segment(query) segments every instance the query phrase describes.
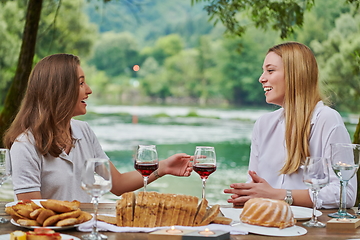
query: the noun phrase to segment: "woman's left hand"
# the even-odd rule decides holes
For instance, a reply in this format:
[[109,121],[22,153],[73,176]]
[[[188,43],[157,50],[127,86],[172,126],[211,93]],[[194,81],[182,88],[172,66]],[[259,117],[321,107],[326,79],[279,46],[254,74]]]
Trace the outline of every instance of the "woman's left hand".
[[234,183],[230,185],[231,189],[225,189],[223,193],[229,193],[233,194],[229,200],[228,198],[228,202],[234,204],[234,206],[240,206],[244,204],[248,200],[252,198],[260,198],[258,197],[276,199],[277,190],[270,186],[270,185],[267,181],[260,177],[253,171],[249,171],[249,175],[251,176],[253,181],[249,183]]
[[160,164],[159,169],[159,175],[162,176],[166,174],[170,174],[176,176],[190,176],[190,175],[192,171],[192,161],[193,157],[184,153],[178,153],[180,154],[175,154],[164,160],[159,163]]

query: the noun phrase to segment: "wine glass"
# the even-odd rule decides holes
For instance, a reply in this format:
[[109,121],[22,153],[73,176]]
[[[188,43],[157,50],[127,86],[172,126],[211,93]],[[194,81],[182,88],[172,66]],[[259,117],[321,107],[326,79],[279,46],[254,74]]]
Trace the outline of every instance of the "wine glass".
[[91,234],[83,235],[82,238],[88,240],[96,240],[107,239],[107,236],[99,233],[97,227],[97,221],[98,205],[99,199],[102,195],[110,190],[112,186],[111,177],[110,166],[110,162],[108,159],[94,158],[86,160],[84,167],[82,170],[81,181],[81,186],[87,193],[91,195],[94,208],[94,223]]
[[337,176],[340,180],[341,189],[340,190],[340,203],[339,210],[335,213],[328,214],[328,216],[335,218],[357,218],[353,215],[346,212],[346,191],[349,180],[354,176],[357,171],[359,167],[360,155],[360,144],[337,143],[333,143],[335,144],[330,144],[331,148],[331,162],[332,168]]
[[146,190],[148,179],[152,172],[153,172],[158,169],[158,156],[157,152],[156,147],[155,145],[138,145],[134,163],[134,168],[143,176],[144,182],[144,192],[146,192]]
[[[10,154],[9,150],[4,148],[0,148],[0,187],[9,179],[12,173],[12,169],[11,162]],[[0,218],[0,223],[5,223],[9,221],[8,219],[1,217]]]
[[206,146],[197,146],[195,151],[194,158],[193,170],[199,174],[201,179],[202,179],[202,198],[205,198],[205,189],[206,181],[209,175],[215,171],[216,171],[216,156],[214,147]]
[[327,225],[318,221],[315,213],[316,211],[317,199],[319,191],[324,187],[329,184],[329,161],[327,158],[319,157],[307,157],[304,165],[303,176],[303,182],[310,188],[313,195],[313,207],[312,216],[309,221],[303,223],[304,226],[309,227],[324,227]]

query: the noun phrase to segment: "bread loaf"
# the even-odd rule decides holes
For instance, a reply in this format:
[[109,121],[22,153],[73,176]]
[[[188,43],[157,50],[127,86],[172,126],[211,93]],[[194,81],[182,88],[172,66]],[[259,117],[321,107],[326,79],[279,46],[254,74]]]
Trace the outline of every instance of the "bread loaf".
[[[121,199],[117,201],[116,212],[116,225],[119,226],[146,227],[150,227],[173,226],[177,225],[186,226],[195,226],[206,225],[212,222],[218,215],[220,211],[220,206],[216,205],[208,209],[208,202],[206,199],[202,199],[199,204],[199,199],[194,196],[174,194],[164,194],[153,192],[140,192],[136,195],[133,191],[122,195]],[[99,220],[103,219],[104,221],[109,222],[106,218],[100,217]]]

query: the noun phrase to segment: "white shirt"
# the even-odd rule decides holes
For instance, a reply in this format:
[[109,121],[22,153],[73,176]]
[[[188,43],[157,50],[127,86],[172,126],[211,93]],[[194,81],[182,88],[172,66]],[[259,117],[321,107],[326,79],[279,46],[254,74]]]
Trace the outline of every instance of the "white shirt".
[[[303,171],[301,167],[296,173],[290,174],[279,174],[280,170],[284,165],[287,155],[285,143],[285,132],[284,109],[281,108],[273,112],[268,113],[260,117],[256,122],[254,126],[252,138],[250,159],[249,164],[249,170],[255,171],[260,177],[265,179],[273,188],[286,189],[308,189],[304,183],[302,178]],[[339,113],[333,109],[324,105],[321,100],[316,106],[311,121],[310,146],[310,156],[325,157],[330,159],[330,143],[351,143],[351,139],[347,130]],[[330,166],[330,184],[319,191],[317,205],[318,208],[338,208],[340,200],[340,181]],[[355,204],[357,187],[357,179],[356,174],[349,182],[347,190],[347,207],[351,207]],[[310,197],[313,197],[309,189]],[[249,176],[248,181],[252,181]]]
[[36,191],[40,191],[42,198],[47,199],[55,199],[72,201],[77,200],[83,202],[91,202],[90,195],[85,192],[81,187],[81,171],[87,158],[108,158],[102,149],[95,135],[86,122],[71,119],[71,128],[74,140],[74,147],[70,150],[69,154],[62,152],[59,157],[55,158],[49,154],[45,156],[41,155],[36,149],[33,143],[34,141],[32,133],[24,133],[19,136],[12,146],[10,150],[13,168],[12,179],[15,194],[31,192]]

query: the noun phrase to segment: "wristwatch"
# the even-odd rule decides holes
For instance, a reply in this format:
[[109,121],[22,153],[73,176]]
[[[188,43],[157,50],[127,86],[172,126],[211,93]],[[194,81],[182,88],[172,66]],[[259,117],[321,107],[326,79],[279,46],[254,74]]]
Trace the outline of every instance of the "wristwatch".
[[288,190],[287,188],[286,193],[286,198],[285,196],[284,201],[290,205],[292,205],[293,201],[292,194],[292,190]]

